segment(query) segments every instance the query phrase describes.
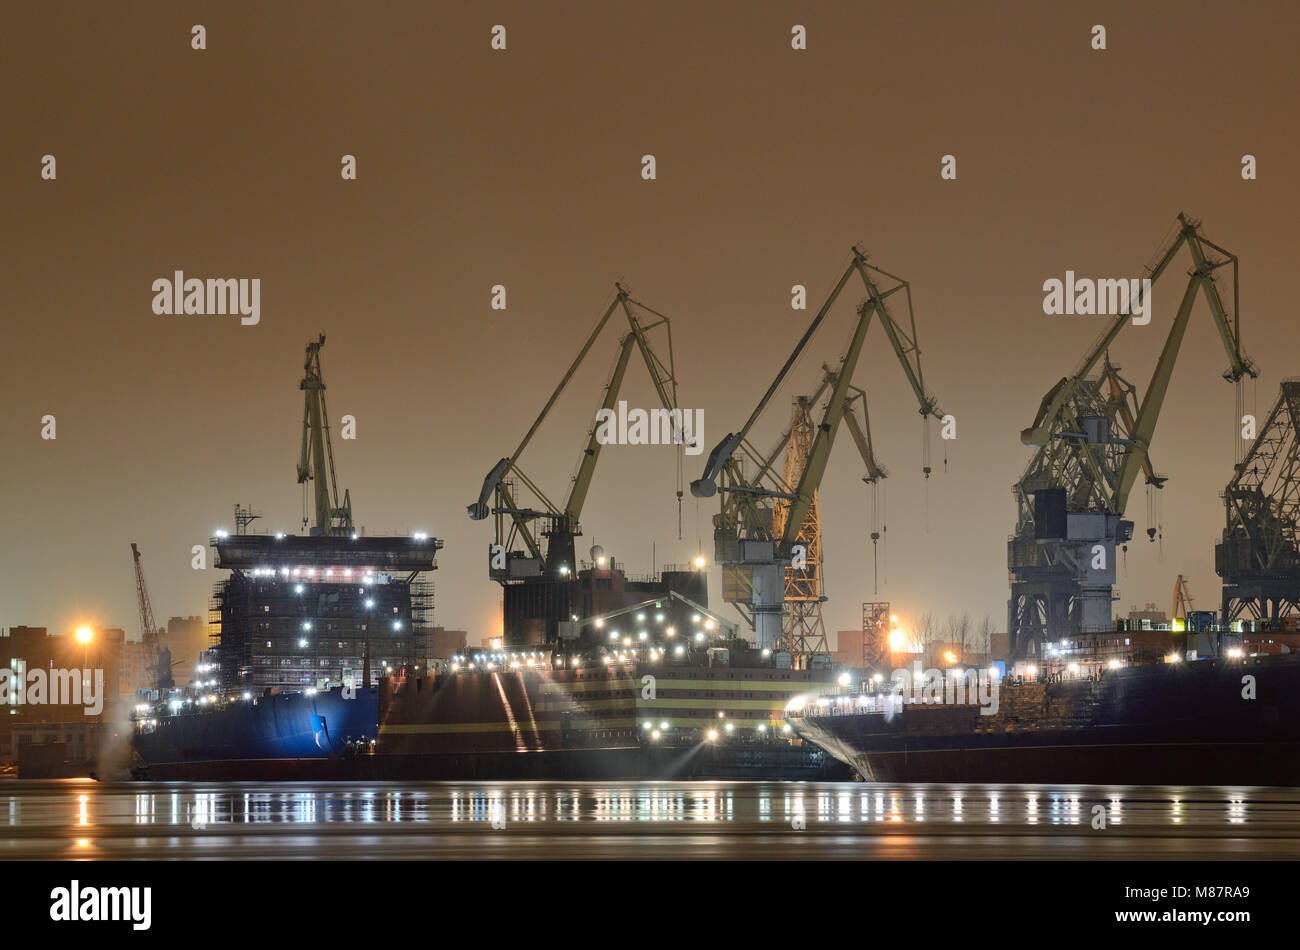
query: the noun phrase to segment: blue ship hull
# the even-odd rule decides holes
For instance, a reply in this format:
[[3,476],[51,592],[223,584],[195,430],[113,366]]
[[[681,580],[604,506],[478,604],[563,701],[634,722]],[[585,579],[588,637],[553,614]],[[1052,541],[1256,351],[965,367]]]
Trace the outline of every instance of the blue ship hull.
[[161,717],[152,731],[135,733],[132,740],[136,775],[152,779],[191,778],[254,779],[269,775],[313,777],[326,777],[343,772],[349,743],[368,742],[377,737],[378,689],[358,689],[347,699],[338,688],[314,693],[286,693],[237,702],[209,710],[199,710]]

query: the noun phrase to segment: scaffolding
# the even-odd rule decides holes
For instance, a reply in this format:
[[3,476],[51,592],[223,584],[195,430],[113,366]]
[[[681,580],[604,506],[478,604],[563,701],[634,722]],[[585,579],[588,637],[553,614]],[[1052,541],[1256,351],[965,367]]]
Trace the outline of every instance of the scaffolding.
[[[807,666],[809,656],[830,653],[821,606],[826,600],[822,588],[822,551],[818,491],[814,493],[794,542],[800,554],[785,569],[785,610],[783,620],[783,641],[801,669]],[[808,397],[795,397],[792,421],[786,445],[784,480],[786,485],[798,485],[806,464],[816,430],[810,411],[811,401]],[[775,535],[783,534],[791,508],[791,502],[782,498],[776,502],[773,518]]]
[[395,674],[425,665],[434,606],[434,585],[422,576],[434,567],[434,554],[442,543],[434,539],[381,538],[341,539],[326,536],[279,538],[255,535],[217,540],[218,566],[230,569],[232,575],[216,586],[208,609],[222,685],[231,688],[322,689],[360,680],[367,658],[374,675]]

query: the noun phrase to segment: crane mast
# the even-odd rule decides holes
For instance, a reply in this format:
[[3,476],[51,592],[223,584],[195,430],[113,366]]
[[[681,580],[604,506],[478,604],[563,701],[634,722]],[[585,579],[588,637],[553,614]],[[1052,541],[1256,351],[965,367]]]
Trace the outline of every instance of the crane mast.
[[[1037,449],[1014,491],[1018,510],[1016,532],[1008,543],[1008,563],[1012,577],[1008,614],[1009,644],[1013,656],[1024,656],[1042,642],[1073,633],[1110,630],[1116,547],[1132,538],[1133,522],[1124,518],[1128,498],[1141,472],[1151,490],[1158,490],[1166,479],[1153,473],[1150,446],[1194,304],[1199,295],[1204,295],[1230,364],[1222,377],[1235,383],[1258,372],[1241,350],[1237,302],[1237,257],[1205,238],[1198,223],[1179,213],[1174,236],[1149,272],[1151,288],[1168,269],[1180,249],[1186,247],[1192,260],[1186,285],[1144,396],[1139,401],[1135,387],[1122,378],[1110,360],[1109,349],[1142,302],[1144,291],[1113,319],[1070,376],[1062,379],[1045,394],[1032,425],[1021,432],[1022,443]],[[1232,269],[1233,303],[1230,313],[1216,282],[1217,271]]]
[[[709,455],[702,477],[691,483],[692,494],[702,499],[721,493],[719,514],[714,517],[715,557],[724,570],[724,598],[737,606],[754,629],[757,648],[770,649],[782,644],[787,606],[787,569],[808,556],[809,515],[821,530],[815,507],[819,488],[839,426],[852,411],[851,404],[861,392],[851,384],[873,317],[879,321],[913,391],[923,418],[940,414],[937,402],[925,389],[909,285],[905,281],[868,263],[865,254],[854,246],[851,260],[742,429],[723,438]],[[784,439],[795,447],[781,476],[774,473],[775,452],[762,457],[749,441],[749,433],[855,273],[868,293],[859,306],[850,341],[835,371],[826,367],[819,393],[830,392],[815,428],[804,427],[812,438],[791,442],[803,422],[798,411]],[[872,477],[883,476],[870,450],[868,428],[848,423]],[[893,317],[889,304],[897,296],[906,302],[909,323],[905,326]],[[755,469],[746,475],[746,461]]]
[[[816,490],[802,526],[794,541],[806,552],[797,566],[793,564],[785,568],[785,600],[787,608],[783,624],[783,641],[799,666],[806,666],[810,656],[829,653],[822,608],[826,598],[823,583],[823,557],[819,494]],[[797,482],[806,462],[816,428],[811,412],[824,394],[838,380],[835,371],[823,363],[820,383],[812,395],[794,397],[791,424],[765,464],[770,465],[783,447],[785,451],[784,484],[791,485]],[[843,419],[867,468],[863,481],[874,487],[887,473],[877,461],[872,447],[865,391],[852,385],[845,403]],[[773,513],[774,535],[781,535],[788,520],[789,504],[784,499],[776,499]],[[862,407],[862,419],[857,418],[857,404]]]
[[354,530],[349,492],[345,491],[340,505],[329,428],[329,422],[325,399],[325,386],[321,372],[320,351],[326,341],[323,332],[317,340],[307,344],[303,379],[299,387],[304,393],[303,434],[297,472],[299,484],[313,482],[314,520],[310,527],[311,535],[344,536],[352,534]]

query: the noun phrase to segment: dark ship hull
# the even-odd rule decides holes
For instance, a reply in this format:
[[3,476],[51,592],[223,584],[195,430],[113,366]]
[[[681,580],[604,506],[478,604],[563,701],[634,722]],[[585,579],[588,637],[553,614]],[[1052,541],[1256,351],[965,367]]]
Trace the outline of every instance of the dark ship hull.
[[[825,685],[825,675],[771,668],[647,667],[624,664],[571,670],[529,669],[453,673],[434,677],[392,677],[346,701],[335,690],[311,696],[297,693],[233,703],[210,711],[159,718],[153,731],[135,735],[136,777],[154,780],[582,780],[693,779],[811,780],[847,778],[852,772],[818,747],[779,734],[779,713],[791,693]],[[658,677],[659,690],[649,698],[642,679],[651,668]],[[362,748],[347,747],[347,739],[367,739]]]
[[981,716],[978,705],[906,705],[894,713],[816,707],[788,718],[797,733],[853,767],[866,781],[1123,784],[1300,785],[1300,657],[1284,656],[1152,665],[1108,671],[1098,680],[1001,685],[997,713]]

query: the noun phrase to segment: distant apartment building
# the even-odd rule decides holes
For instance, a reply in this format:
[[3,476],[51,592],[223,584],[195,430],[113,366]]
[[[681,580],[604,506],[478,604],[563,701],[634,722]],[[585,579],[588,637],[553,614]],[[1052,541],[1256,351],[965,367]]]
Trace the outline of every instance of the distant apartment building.
[[[79,642],[71,632],[51,635],[45,627],[13,626],[0,637],[0,661],[9,671],[9,689],[0,718],[0,761],[8,763],[18,760],[23,745],[66,741],[68,759],[80,759],[93,757],[93,747],[105,726],[123,718],[121,701],[125,632],[117,628],[95,628],[88,642]],[[46,670],[46,677],[52,677],[55,671],[76,671],[82,680],[76,695],[82,700],[90,698],[78,692],[82,684],[94,687],[97,671],[103,671],[102,709],[97,715],[87,715],[85,704],[49,702],[53,697],[48,690],[42,702],[28,702],[25,686],[30,680],[29,671]]]

